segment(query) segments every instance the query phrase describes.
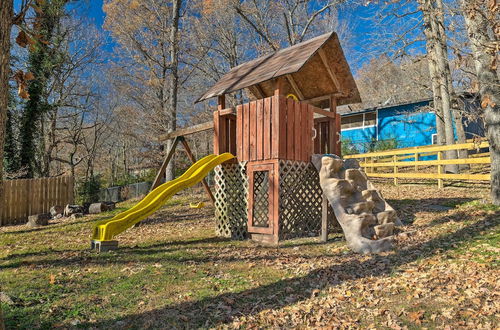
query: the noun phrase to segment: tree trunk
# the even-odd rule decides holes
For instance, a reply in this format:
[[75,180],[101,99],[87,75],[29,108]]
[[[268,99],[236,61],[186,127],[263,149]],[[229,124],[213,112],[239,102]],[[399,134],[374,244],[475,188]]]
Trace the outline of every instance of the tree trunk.
[[[438,36],[438,40],[443,51],[446,56],[445,67],[445,76],[450,98],[450,110],[455,127],[456,139],[458,143],[466,143],[466,138],[462,120],[463,117],[461,111],[453,106],[453,101],[456,96],[454,91],[450,67],[447,57],[448,51],[446,39],[447,40],[445,29],[444,9],[442,0],[436,0],[437,13],[436,17],[439,35]],[[467,158],[467,150],[459,150],[457,153],[459,159]],[[469,165],[461,165],[457,168],[452,170],[464,169],[469,169]]]
[[[453,127],[453,118],[451,112],[451,100],[447,74],[447,67],[448,63],[445,36],[440,34],[440,29],[444,35],[444,25],[440,28],[439,16],[439,12],[431,0],[419,0],[424,19],[424,30],[426,38],[426,43],[429,43],[433,51],[430,55],[435,63],[435,75],[439,82],[438,94],[440,97],[444,127],[444,132],[446,145],[452,145],[455,141]],[[445,167],[447,172],[458,173],[458,165],[448,165]],[[446,151],[446,159],[456,159],[456,151]]]
[[[444,24],[444,22],[438,22],[439,12],[440,11],[435,8],[430,0],[426,0],[428,7],[431,13],[431,21],[432,36],[435,47],[435,57],[437,65],[437,75],[439,78],[439,87],[441,96],[445,135],[446,141],[446,145],[451,145],[455,143],[455,139],[453,127],[453,119],[451,111],[451,92],[449,89],[447,72],[448,74],[449,72],[446,43],[446,38],[444,34],[444,27],[439,25]],[[457,154],[455,150],[446,151],[446,159],[457,159]],[[458,165],[447,165],[445,167],[447,172],[458,173]],[[442,36],[439,29],[443,29],[443,34]]]
[[[178,64],[179,49],[178,40],[179,24],[181,0],[173,0],[172,15],[172,21],[170,29],[170,58],[171,62],[170,66],[171,72],[171,84],[169,90],[169,116],[170,114],[169,123],[169,131],[171,132],[176,130],[177,104],[179,79],[178,74]],[[166,169],[166,180],[169,181],[174,179],[175,175],[175,161],[173,158],[169,163]],[[166,150],[169,151],[173,144],[173,140],[167,141]]]
[[492,24],[486,17],[486,13],[480,13],[480,6],[477,2],[468,0],[462,0],[462,7],[473,54],[481,99],[481,104],[484,110],[484,117],[488,139],[490,144],[491,170],[491,193],[492,203],[496,205],[500,205],[500,79],[494,67],[496,53],[497,51],[494,44],[497,40],[492,40],[489,35],[492,30]]
[[[4,148],[5,130],[9,93],[9,89],[10,57],[10,39],[13,16],[13,0],[2,0],[0,3],[0,201],[3,201],[3,166]],[[3,202],[0,202],[0,225],[2,224]],[[3,328],[3,317],[0,324],[0,328]]]
[[430,11],[424,9],[424,3],[420,0],[421,10],[423,15],[424,25],[424,32],[426,39],[426,46],[429,71],[431,79],[431,83],[433,95],[434,106],[433,106],[435,114],[436,120],[437,142],[438,145],[444,145],[446,141],[444,130],[444,122],[443,118],[441,97],[440,93],[439,84],[439,76],[437,75],[437,71],[435,57],[435,45],[431,42],[432,36]]

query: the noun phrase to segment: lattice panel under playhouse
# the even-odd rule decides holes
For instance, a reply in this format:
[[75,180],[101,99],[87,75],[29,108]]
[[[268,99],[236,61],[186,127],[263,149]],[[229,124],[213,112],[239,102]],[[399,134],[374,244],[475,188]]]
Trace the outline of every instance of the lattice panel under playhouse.
[[224,237],[229,237],[235,239],[245,239],[247,236],[247,204],[248,178],[246,172],[246,162],[236,163],[223,164],[215,168],[215,207],[216,229],[216,235]]
[[279,167],[280,199],[279,209],[280,217],[280,239],[284,239],[302,236],[317,236],[321,228],[321,215],[322,193],[317,172],[311,163],[292,161],[280,161]]
[[[311,163],[292,161],[279,161],[280,201],[279,205],[280,209],[280,239],[309,236],[318,236],[321,228],[322,198],[322,193],[317,172]],[[237,239],[245,239],[247,235],[247,208],[248,178],[246,168],[246,162],[219,165],[215,170],[215,201],[216,231],[217,235]],[[330,205],[328,211],[330,230],[338,229]],[[268,189],[258,189],[263,196],[253,196],[258,199],[267,200]]]

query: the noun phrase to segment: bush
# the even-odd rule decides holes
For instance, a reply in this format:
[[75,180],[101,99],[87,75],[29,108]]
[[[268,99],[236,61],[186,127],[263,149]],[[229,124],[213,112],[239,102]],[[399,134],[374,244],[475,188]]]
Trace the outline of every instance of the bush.
[[352,142],[352,140],[348,139],[341,139],[341,152],[342,156],[355,154],[359,153],[359,152],[356,147]]
[[370,152],[382,151],[394,149],[398,148],[398,143],[396,139],[394,138],[390,138],[392,139],[380,140],[373,140],[369,147]]
[[102,186],[100,176],[93,176],[86,181],[82,181],[77,184],[77,191],[76,202],[79,204],[94,203],[99,201],[99,192]]

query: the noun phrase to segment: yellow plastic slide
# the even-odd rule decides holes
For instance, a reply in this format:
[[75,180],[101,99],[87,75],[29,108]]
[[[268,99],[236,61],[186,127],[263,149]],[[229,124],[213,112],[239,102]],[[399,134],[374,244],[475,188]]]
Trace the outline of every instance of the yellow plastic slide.
[[171,197],[181,190],[189,187],[199,182],[215,167],[235,157],[229,153],[225,153],[220,155],[210,155],[201,159],[194,164],[182,175],[176,179],[165,183],[156,188],[147,195],[138,203],[130,209],[119,214],[110,219],[104,220],[97,223],[94,228],[92,240],[101,241],[108,241],[113,239],[113,237],[121,233],[135,224],[146,218],[157,210]]

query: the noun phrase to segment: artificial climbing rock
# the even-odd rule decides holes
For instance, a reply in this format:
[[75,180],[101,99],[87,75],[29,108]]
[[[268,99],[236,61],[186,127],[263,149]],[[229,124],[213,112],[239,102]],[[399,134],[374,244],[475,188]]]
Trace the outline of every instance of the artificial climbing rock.
[[379,192],[368,179],[365,173],[361,170],[357,161],[351,160],[345,161],[334,155],[313,155],[312,161],[319,173],[321,186],[325,195],[330,203],[337,219],[343,230],[349,247],[354,251],[360,253],[376,253],[392,249],[394,225],[402,225],[394,209],[384,200]]

